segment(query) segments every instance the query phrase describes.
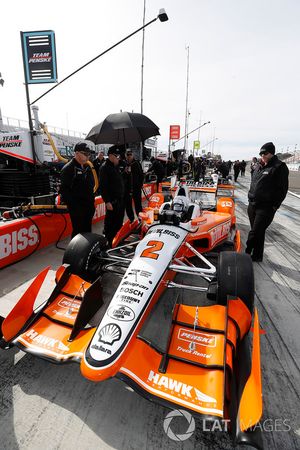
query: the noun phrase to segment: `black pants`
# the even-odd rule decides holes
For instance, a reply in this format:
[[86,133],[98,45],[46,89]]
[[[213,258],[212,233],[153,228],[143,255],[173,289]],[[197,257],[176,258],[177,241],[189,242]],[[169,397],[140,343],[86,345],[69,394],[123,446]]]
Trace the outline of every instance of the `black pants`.
[[271,224],[275,214],[274,208],[269,206],[257,206],[253,204],[249,203],[248,210],[248,215],[250,222],[251,227],[246,244],[246,253],[252,254],[254,259],[262,259],[263,257],[264,248],[265,232],[269,225]]
[[113,201],[112,203],[113,207],[113,211],[106,210],[106,213],[104,221],[104,234],[108,242],[110,247],[112,246],[112,242],[115,236],[122,226],[123,224],[124,215],[125,209],[123,201]]
[[93,203],[91,204],[83,204],[71,205],[73,206],[68,205],[68,208],[71,220],[73,230],[71,236],[72,238],[78,234],[78,233],[91,232],[92,226],[92,219],[95,211],[95,207]]
[[240,171],[239,169],[234,169],[234,181],[237,181]]
[[137,216],[142,210],[142,202],[141,189],[139,189],[131,193],[127,192],[125,196],[125,205],[126,213],[131,223],[132,222],[134,221],[134,213],[132,205],[132,201],[133,199],[135,211]]

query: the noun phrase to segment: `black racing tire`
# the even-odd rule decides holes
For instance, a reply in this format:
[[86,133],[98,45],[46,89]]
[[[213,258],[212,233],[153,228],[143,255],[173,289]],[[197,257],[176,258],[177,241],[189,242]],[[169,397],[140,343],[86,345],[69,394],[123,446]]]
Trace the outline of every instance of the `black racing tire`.
[[242,300],[249,310],[251,314],[253,313],[254,295],[254,277],[253,264],[251,258],[248,254],[229,251],[223,251],[219,253],[217,273],[217,303],[223,305],[227,305],[227,296],[239,297]]
[[77,234],[69,243],[65,251],[62,263],[70,265],[71,273],[79,276],[88,281],[93,280],[99,276],[101,252],[107,247],[107,241],[104,236],[92,233],[84,233],[80,234]]

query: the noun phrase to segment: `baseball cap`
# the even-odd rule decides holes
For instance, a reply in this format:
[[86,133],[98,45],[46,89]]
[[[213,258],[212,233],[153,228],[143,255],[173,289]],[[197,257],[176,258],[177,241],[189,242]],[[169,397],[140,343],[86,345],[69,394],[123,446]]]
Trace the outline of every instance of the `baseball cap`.
[[275,147],[273,143],[272,142],[268,142],[262,146],[260,150],[259,155],[261,155],[265,154],[270,153],[274,155],[275,153]]
[[118,146],[113,146],[109,148],[107,154],[108,155],[112,154],[118,156],[120,155],[120,148],[119,150]]
[[77,143],[74,148],[74,152],[80,152],[85,153],[92,154],[93,152],[86,143],[82,142],[81,143]]

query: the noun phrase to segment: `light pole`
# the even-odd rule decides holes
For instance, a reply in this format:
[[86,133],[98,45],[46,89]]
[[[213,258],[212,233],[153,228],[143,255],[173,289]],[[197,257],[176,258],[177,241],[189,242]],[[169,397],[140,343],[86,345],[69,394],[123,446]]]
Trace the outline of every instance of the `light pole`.
[[186,150],[188,134],[188,114],[189,116],[188,107],[188,100],[189,82],[189,46],[186,47],[187,53],[187,71],[186,90],[186,100],[185,119],[185,123],[184,150]]
[[60,85],[65,81],[96,60],[128,39],[140,31],[145,29],[148,26],[153,23],[158,19],[162,22],[168,21],[168,17],[164,9],[160,9],[159,12],[158,16],[153,19],[127,36],[98,55],[86,63],[70,74],[54,86],[48,90],[32,102],[29,104],[31,105],[35,103],[42,98],[47,94],[56,88]]
[[[143,114],[143,85],[144,65],[144,49],[145,33],[145,29],[143,28],[142,47],[142,55],[141,74],[141,114]],[[146,0],[144,0],[143,19],[143,26],[145,26],[145,18],[146,4]]]

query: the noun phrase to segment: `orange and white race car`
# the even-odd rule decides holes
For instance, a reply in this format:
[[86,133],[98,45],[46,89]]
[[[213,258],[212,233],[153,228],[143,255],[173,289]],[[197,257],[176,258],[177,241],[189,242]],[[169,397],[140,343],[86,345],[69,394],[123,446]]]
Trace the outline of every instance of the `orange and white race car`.
[[[174,409],[183,409],[212,421],[229,421],[234,444],[248,444],[262,449],[262,440],[257,426],[262,415],[262,398],[258,315],[254,305],[254,282],[252,262],[250,256],[241,253],[240,235],[236,225],[234,201],[232,197],[216,197],[216,190],[179,185],[173,198],[166,199],[163,193],[153,194],[148,207],[133,224],[126,223],[115,238],[112,249],[107,250],[104,236],[88,233],[74,237],[66,249],[62,266],[56,272],[56,287],[42,305],[34,309],[37,293],[45,278],[48,268],[42,271],[2,323],[1,347],[7,349],[14,346],[56,363],[79,361],[82,376],[97,382],[116,376],[148,399]],[[250,332],[253,323],[253,337]]]

